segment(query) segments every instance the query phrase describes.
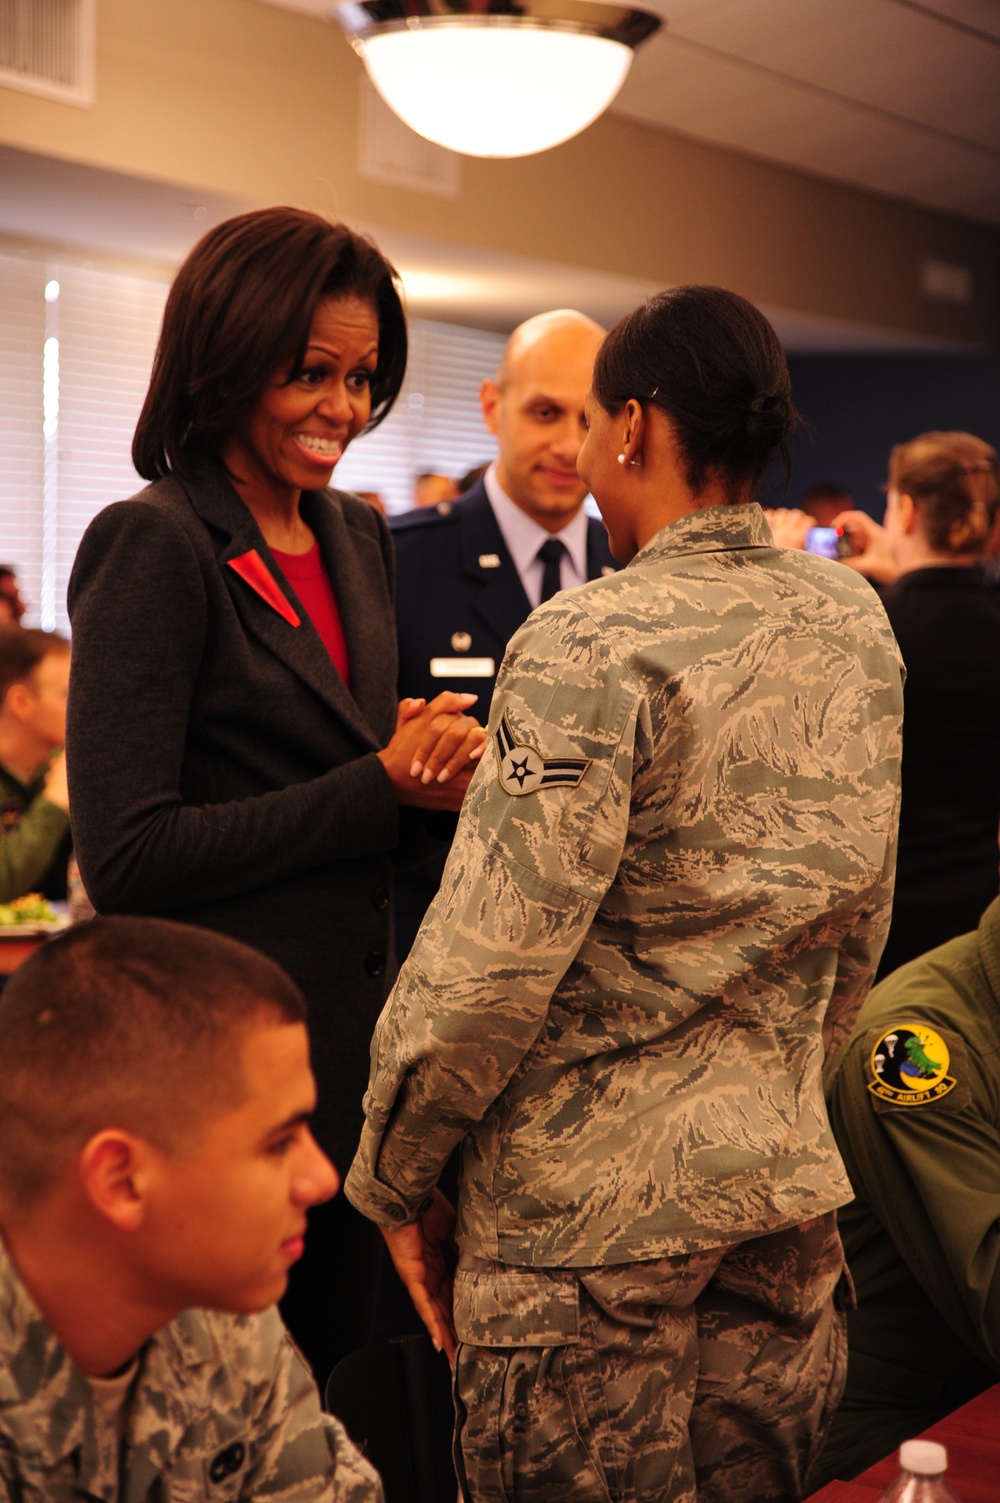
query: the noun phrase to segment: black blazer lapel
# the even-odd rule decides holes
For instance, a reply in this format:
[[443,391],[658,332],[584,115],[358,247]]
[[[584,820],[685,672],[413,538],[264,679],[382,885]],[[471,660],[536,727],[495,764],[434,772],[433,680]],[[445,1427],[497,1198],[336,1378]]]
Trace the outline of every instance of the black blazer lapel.
[[[501,533],[482,482],[459,503],[462,525],[463,568],[465,573],[477,585],[472,594],[471,607],[493,634],[500,646],[498,662],[510,638],[530,614],[531,607]],[[499,559],[499,564],[483,564],[481,560]]]
[[375,737],[376,745],[382,747],[395,729],[397,664],[394,657],[390,662],[380,646],[388,636],[394,644],[393,605],[386,554],[392,554],[388,540],[383,554],[378,529],[385,526],[373,511],[369,517],[376,523],[370,532],[353,523],[337,492],[303,494],[303,511],[318,540],[341,615],[348,649],[350,696]]
[[[364,747],[377,750],[383,743],[338,673],[295,592],[281,572],[256,522],[220,469],[201,474],[195,483],[181,483],[193,509],[216,535],[219,571],[235,608],[248,634],[296,674],[356,735]],[[300,626],[293,626],[228,564],[233,560],[255,550],[282,594],[288,599],[300,619]],[[334,587],[351,651],[350,602],[342,597],[339,576],[333,573]],[[325,562],[331,567],[330,552],[321,542]]]

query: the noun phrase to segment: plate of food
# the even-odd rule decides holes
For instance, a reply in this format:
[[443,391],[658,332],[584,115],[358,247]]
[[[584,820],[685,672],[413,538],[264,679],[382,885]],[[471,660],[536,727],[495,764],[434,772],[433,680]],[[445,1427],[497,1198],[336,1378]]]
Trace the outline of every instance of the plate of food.
[[31,893],[0,905],[0,938],[26,937],[52,933],[68,926],[70,922],[68,914],[60,911],[41,894]]

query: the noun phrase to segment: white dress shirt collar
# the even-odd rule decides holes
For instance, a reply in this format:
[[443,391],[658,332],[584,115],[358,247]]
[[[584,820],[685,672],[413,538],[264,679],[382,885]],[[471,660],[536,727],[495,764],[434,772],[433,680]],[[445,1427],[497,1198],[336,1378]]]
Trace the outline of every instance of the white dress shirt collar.
[[540,546],[552,536],[563,543],[566,550],[560,564],[562,588],[570,588],[588,581],[587,558],[588,518],[582,506],[573,518],[558,532],[553,534],[538,524],[511,499],[499,482],[496,463],[492,463],[484,475],[484,485],[498,525],[528,598],[533,608],[540,602],[544,564],[537,557]]

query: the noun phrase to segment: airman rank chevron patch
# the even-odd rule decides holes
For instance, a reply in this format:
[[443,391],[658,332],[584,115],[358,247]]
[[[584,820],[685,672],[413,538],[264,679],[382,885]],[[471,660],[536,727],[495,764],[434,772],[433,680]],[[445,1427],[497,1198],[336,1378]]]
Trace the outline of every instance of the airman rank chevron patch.
[[544,758],[533,748],[516,743],[505,711],[494,737],[498,763],[498,775],[501,787],[511,796],[520,796],[545,788],[578,786],[590,765],[590,758]]

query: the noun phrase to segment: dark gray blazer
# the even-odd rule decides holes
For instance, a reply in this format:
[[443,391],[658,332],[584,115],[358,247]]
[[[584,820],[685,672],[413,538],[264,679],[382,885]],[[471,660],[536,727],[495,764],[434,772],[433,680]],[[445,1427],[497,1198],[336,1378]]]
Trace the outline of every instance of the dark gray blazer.
[[[256,945],[291,971],[309,999],[314,1066],[320,1093],[316,1135],[345,1171],[359,1134],[371,1032],[393,974],[389,869],[402,840],[423,845],[421,816],[397,808],[387,775],[376,755],[395,729],[396,651],[392,603],[392,551],[385,524],[373,508],[347,494],[304,493],[301,511],[319,541],[343,619],[351,667],[349,691],[248,512],[220,469],[189,483],[170,477],[98,514],[80,545],[69,588],[73,649],[67,740],[73,831],[84,884],[99,911],[156,914],[201,925]],[[227,564],[255,549],[300,618],[294,627]]]

